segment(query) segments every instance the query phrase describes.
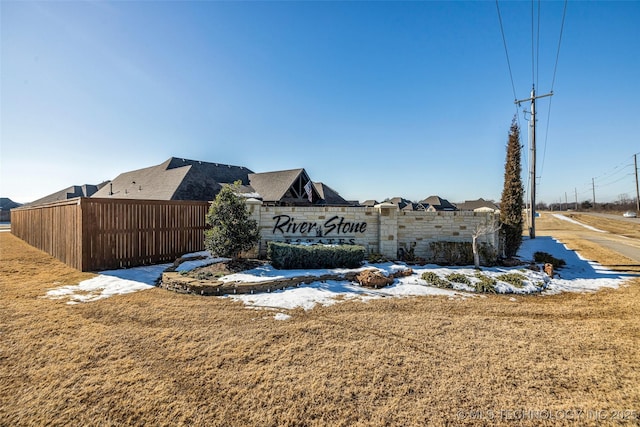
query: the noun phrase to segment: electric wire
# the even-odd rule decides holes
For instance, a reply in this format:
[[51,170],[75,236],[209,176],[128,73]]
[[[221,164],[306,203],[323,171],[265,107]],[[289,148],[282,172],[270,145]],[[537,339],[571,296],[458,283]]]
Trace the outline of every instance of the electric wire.
[[[561,45],[563,34],[568,2],[568,0],[565,0],[563,8],[563,11],[559,35],[554,68],[551,86],[550,93],[553,93],[556,78],[560,52]],[[544,167],[546,156],[546,151],[548,139],[550,118],[551,113],[552,97],[550,97],[549,101],[548,110],[545,133],[545,137],[543,147],[543,152],[541,166],[541,176],[544,171]]]
[[500,11],[498,0],[496,0],[496,5],[498,16],[500,27],[503,43],[506,57],[509,73],[512,89],[514,97],[514,100],[517,100],[516,90],[515,87],[512,70],[510,61],[508,51],[505,34],[504,32],[503,23]]

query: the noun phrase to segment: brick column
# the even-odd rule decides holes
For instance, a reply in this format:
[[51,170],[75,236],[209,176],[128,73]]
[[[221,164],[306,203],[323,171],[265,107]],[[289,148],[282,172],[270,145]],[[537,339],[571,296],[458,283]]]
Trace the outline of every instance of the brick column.
[[397,259],[398,245],[398,209],[397,205],[390,203],[382,203],[375,206],[379,217],[379,235],[378,239],[379,243],[379,250],[382,255],[391,259]]

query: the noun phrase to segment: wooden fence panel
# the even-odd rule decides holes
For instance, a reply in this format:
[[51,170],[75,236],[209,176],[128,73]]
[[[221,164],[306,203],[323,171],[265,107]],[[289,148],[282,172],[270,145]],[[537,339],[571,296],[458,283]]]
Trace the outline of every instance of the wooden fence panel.
[[12,233],[32,245],[50,254],[69,265],[83,271],[92,271],[122,268],[169,262],[186,253],[204,250],[204,239],[205,219],[209,206],[208,202],[78,198],[53,204],[12,210]]
[[80,199],[76,198],[63,202],[34,207],[26,207],[12,210],[11,233],[35,247],[46,252],[70,266],[82,270],[82,240]]

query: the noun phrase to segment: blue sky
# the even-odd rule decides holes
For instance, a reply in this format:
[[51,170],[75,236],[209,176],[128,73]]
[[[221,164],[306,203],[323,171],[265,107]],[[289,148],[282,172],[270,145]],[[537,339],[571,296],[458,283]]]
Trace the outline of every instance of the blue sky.
[[[314,181],[323,181],[351,201],[399,196],[417,200],[436,194],[455,202],[481,197],[499,200],[502,191],[507,135],[516,106],[495,2],[165,2],[145,1],[113,2],[25,2],[1,1],[0,196],[25,203],[74,184],[96,183],[116,177],[119,173],[159,164],[171,156],[244,166],[258,172],[304,167]],[[554,96],[537,101],[538,201],[568,201],[592,199],[592,177],[595,181],[597,202],[617,200],[621,194],[635,197],[633,154],[640,152],[640,2],[568,2],[556,76],[552,87],[564,2],[534,2],[534,48],[532,56],[532,2],[499,2],[517,99],[528,98],[534,81],[539,95],[554,90]],[[525,154],[528,146],[526,104],[518,112]],[[528,155],[523,156],[523,180],[527,182]]]

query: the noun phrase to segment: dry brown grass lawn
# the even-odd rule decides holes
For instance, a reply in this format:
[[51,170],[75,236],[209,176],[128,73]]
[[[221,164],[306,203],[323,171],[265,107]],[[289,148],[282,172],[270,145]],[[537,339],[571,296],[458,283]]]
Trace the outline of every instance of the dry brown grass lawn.
[[[462,424],[555,425],[563,421],[542,419],[548,416],[571,416],[570,410],[584,410],[577,423],[564,421],[566,425],[597,425],[596,413],[610,416],[617,410],[637,419],[640,408],[640,282],[636,279],[625,287],[588,294],[566,294],[555,296],[493,296],[464,299],[429,297],[350,302],[293,313],[289,321],[275,321],[270,313],[247,309],[226,299],[181,295],[157,289],[76,305],[39,298],[51,287],[78,282],[89,275],[72,270],[8,234],[0,232],[0,424],[5,425],[327,425],[457,425]],[[620,425],[637,425],[640,421],[628,420]],[[520,422],[523,411],[532,411]],[[618,424],[607,419],[601,425]]]

